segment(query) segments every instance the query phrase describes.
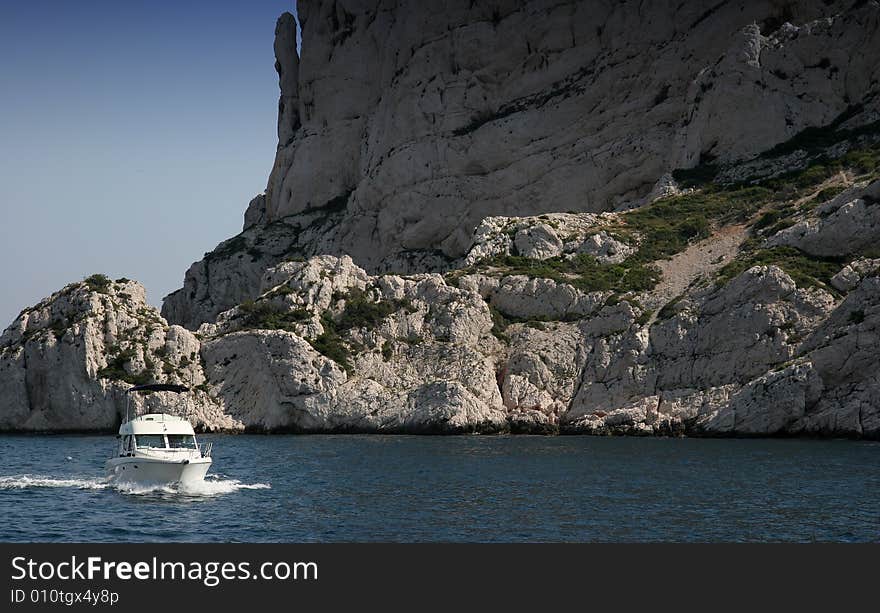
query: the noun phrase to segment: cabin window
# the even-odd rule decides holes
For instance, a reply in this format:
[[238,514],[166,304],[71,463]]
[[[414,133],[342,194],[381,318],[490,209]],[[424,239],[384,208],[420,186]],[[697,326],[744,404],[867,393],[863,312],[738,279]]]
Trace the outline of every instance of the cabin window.
[[186,435],[168,434],[167,436],[170,449],[171,448],[181,448],[194,449],[196,448],[195,437],[192,435]]
[[164,435],[135,435],[136,444],[138,448],[143,448],[147,447],[156,448],[165,448]]
[[133,451],[132,439],[132,435],[125,435],[123,439],[122,445],[122,449],[124,454],[129,454]]

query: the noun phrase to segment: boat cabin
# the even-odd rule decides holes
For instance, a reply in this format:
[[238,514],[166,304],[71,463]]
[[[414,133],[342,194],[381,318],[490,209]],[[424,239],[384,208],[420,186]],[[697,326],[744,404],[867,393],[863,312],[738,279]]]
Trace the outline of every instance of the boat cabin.
[[[187,419],[174,415],[162,413],[152,413],[129,418],[127,406],[126,413],[126,420],[121,424],[118,436],[119,440],[118,457],[139,457],[148,456],[182,460],[210,455],[210,448],[202,449],[198,443],[192,426]],[[127,393],[136,392],[168,391],[179,393],[187,391],[187,387],[165,384],[152,384],[130,388]]]
[[147,414],[136,418],[121,425],[119,432],[120,443],[119,456],[133,455],[137,451],[158,451],[178,454],[188,452],[198,452],[198,446],[194,431],[190,423],[184,418],[166,414]]

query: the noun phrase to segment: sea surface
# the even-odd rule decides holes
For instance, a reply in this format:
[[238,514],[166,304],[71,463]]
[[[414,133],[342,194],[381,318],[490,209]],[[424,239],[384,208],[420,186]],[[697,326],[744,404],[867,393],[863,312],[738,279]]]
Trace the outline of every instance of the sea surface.
[[880,541],[880,442],[801,440],[754,440],[506,436],[274,436],[224,435],[200,437],[214,442],[214,464],[204,485],[187,492],[174,487],[140,488],[114,486],[103,477],[103,463],[115,446],[114,436],[0,435],[0,541],[218,541],[222,542],[425,541]]

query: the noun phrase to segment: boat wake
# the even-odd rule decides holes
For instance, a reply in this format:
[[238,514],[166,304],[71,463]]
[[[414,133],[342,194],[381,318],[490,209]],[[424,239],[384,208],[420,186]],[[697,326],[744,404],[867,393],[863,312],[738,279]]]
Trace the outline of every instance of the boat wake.
[[211,496],[230,493],[240,490],[249,490],[272,489],[268,483],[257,483],[249,484],[243,483],[238,480],[208,476],[202,481],[192,483],[180,484],[179,492],[191,495],[198,495]]
[[247,484],[238,480],[209,475],[202,482],[149,485],[114,480],[110,478],[81,479],[73,478],[57,478],[34,475],[0,476],[0,490],[19,490],[37,488],[71,488],[85,490],[95,490],[112,489],[124,494],[136,495],[160,494],[199,497],[211,497],[235,492],[241,490],[272,489],[268,483]]
[[235,492],[241,490],[272,489],[269,484],[263,483],[247,484],[235,479],[225,479],[212,476],[208,476],[202,481],[183,483],[148,485],[129,482],[113,482],[112,487],[122,493],[134,495],[157,494],[162,494],[199,497],[211,497]]
[[60,479],[56,478],[32,475],[21,475],[17,476],[6,476],[0,477],[0,490],[28,489],[33,488],[73,488],[89,490],[105,489],[111,485],[107,479],[78,479],[74,478]]

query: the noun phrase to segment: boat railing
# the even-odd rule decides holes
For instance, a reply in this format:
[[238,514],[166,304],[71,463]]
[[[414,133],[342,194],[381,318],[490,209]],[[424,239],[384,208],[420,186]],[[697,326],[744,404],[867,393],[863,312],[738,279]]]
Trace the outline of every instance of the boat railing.
[[141,457],[161,459],[169,458],[168,453],[173,450],[165,448],[141,447],[137,447],[135,455]]
[[200,454],[202,449],[196,449],[192,447],[177,447],[165,448],[143,447],[137,447],[136,451],[134,455],[141,457],[160,459],[165,459],[185,457],[192,457],[196,454]]
[[206,442],[198,444],[200,453],[203,458],[210,458],[213,446],[213,442]]

